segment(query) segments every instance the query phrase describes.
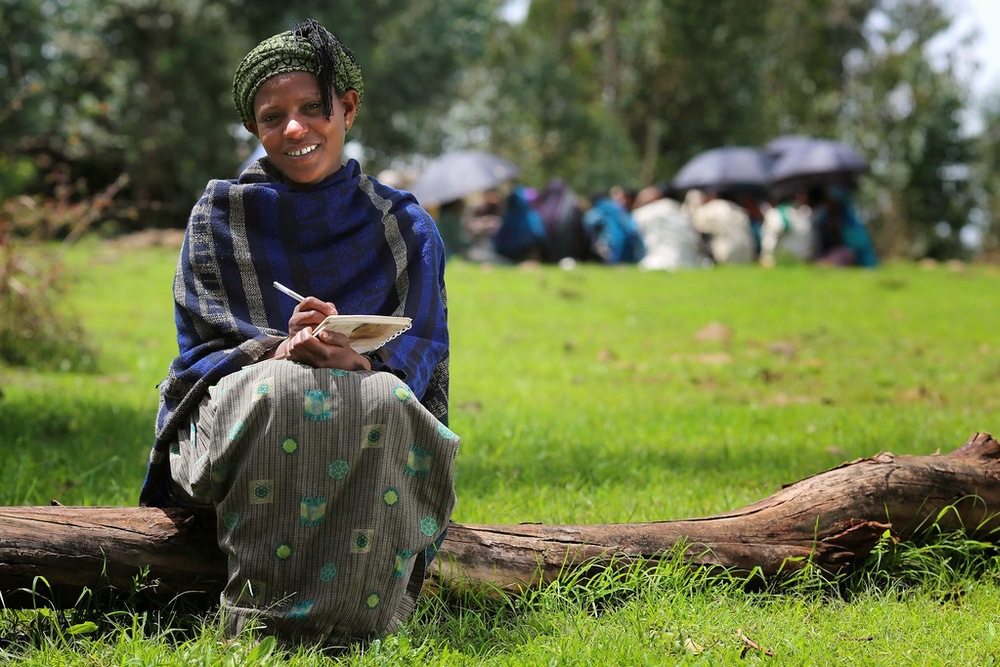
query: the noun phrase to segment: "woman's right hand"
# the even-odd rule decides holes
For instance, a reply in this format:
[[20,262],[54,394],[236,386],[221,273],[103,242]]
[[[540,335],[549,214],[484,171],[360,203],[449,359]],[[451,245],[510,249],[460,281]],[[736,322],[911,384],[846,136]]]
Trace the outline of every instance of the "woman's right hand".
[[288,323],[289,336],[292,337],[307,328],[312,329],[330,315],[337,315],[338,311],[333,303],[323,301],[313,296],[308,296],[296,306]]

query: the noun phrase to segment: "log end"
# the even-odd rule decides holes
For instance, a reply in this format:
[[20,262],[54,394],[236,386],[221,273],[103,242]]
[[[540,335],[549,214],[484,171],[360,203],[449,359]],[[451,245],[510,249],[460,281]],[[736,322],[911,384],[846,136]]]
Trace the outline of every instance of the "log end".
[[1000,460],[1000,443],[991,434],[984,432],[977,432],[972,434],[966,443],[956,450],[946,455],[949,456],[971,459],[988,460]]

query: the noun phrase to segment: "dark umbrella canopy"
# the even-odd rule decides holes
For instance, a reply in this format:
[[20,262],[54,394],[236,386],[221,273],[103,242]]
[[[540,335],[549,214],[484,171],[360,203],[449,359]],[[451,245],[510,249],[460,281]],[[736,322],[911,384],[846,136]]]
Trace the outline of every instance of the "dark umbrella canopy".
[[684,165],[676,175],[671,183],[673,189],[679,191],[698,189],[718,191],[746,188],[764,188],[770,183],[770,159],[762,149],[752,147],[734,146],[711,149],[698,154]]
[[771,172],[772,180],[775,184],[793,180],[810,180],[814,182],[834,181],[848,177],[853,177],[868,170],[869,166],[866,160],[852,148],[839,142],[819,139],[812,139],[789,147],[775,161]]
[[431,162],[412,186],[411,191],[422,205],[431,205],[440,204],[456,200],[473,193],[491,189],[517,177],[519,170],[517,166],[510,162],[492,154],[480,151],[457,151],[442,155]]
[[772,159],[777,159],[788,152],[803,148],[814,142],[819,141],[817,138],[806,135],[782,135],[772,140],[765,145],[764,150]]

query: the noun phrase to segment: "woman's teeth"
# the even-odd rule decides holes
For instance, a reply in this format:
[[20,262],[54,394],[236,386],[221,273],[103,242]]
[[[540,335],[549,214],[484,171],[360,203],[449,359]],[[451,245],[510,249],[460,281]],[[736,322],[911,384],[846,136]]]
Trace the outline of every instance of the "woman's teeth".
[[314,145],[307,147],[300,150],[288,152],[287,154],[291,156],[301,156],[309,153],[316,149],[318,145]]

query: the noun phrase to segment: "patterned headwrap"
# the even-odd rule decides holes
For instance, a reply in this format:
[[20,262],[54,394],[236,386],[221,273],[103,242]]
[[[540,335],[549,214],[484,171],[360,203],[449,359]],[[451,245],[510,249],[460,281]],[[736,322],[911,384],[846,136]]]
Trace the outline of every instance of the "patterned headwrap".
[[260,86],[268,79],[282,73],[297,71],[305,71],[316,75],[319,81],[325,115],[328,119],[332,113],[332,90],[340,97],[350,89],[357,91],[359,98],[359,108],[364,95],[364,87],[360,67],[351,51],[315,19],[306,19],[291,30],[273,36],[263,41],[247,54],[238,66],[233,82],[233,97],[235,106],[244,123],[253,118],[253,99]]

